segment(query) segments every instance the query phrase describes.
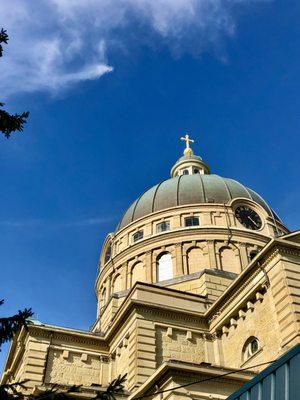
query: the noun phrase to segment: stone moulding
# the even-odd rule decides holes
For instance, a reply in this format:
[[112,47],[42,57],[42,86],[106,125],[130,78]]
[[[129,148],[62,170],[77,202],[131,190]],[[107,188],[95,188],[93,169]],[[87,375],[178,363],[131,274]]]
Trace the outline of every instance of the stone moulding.
[[142,306],[137,306],[137,309],[143,314],[147,315],[151,315],[155,318],[156,315],[158,315],[162,318],[167,318],[173,320],[179,321],[192,322],[196,324],[206,324],[206,318],[202,316],[190,316],[186,314],[183,315],[180,311],[167,311],[157,307],[150,307],[152,306],[147,307],[140,305]]
[[64,342],[70,342],[86,344],[99,347],[99,345],[102,346],[103,350],[108,350],[108,346],[105,343],[104,339],[101,337],[88,337],[88,335],[94,335],[87,332],[86,335],[79,336],[76,331],[71,331],[70,333],[62,332],[58,330],[60,328],[52,328],[48,326],[40,326],[40,327],[29,325],[29,332],[33,337],[40,338],[46,338],[48,339],[52,338],[52,340],[56,339],[60,340]]
[[[170,241],[169,245],[181,245],[185,243],[190,243],[194,240],[200,241],[199,235],[203,236],[203,241],[208,235],[213,236],[213,240],[217,240],[216,235],[227,235],[228,229],[214,226],[215,227],[198,227],[194,229],[190,229],[182,228],[164,233],[165,237]],[[150,249],[145,250],[145,244],[143,240],[129,246],[118,254],[113,257],[110,262],[106,263],[104,267],[100,269],[95,284],[95,289],[97,293],[98,282],[114,265],[123,263],[122,259],[126,258],[126,261],[134,260],[137,254],[130,256],[134,251],[138,251],[140,256],[150,251],[150,252],[161,249],[161,235],[156,235],[147,239],[147,246],[153,246],[157,241],[157,246]],[[264,241],[267,244],[269,240],[265,235],[255,232],[249,232],[236,228],[231,228],[233,235],[232,240],[239,242],[238,238],[243,238],[249,240],[249,236],[254,240]],[[175,239],[181,238],[184,233],[188,234],[190,240],[183,239],[179,241]],[[236,233],[238,239],[233,239]]]

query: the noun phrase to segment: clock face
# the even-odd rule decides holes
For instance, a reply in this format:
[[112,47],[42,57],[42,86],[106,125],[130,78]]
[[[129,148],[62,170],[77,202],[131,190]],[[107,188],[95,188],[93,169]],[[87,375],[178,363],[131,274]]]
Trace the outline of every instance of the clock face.
[[262,221],[258,214],[252,209],[247,206],[238,206],[235,210],[235,215],[239,222],[244,226],[249,229],[256,230],[260,229],[262,226]]

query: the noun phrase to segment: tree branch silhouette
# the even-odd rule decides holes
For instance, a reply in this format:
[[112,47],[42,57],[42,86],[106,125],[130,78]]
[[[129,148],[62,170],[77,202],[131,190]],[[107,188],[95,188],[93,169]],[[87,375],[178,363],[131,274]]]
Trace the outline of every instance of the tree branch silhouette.
[[[42,393],[37,395],[29,394],[24,394],[22,391],[26,390],[26,383],[30,381],[28,379],[22,381],[9,384],[4,384],[0,385],[0,400],[66,400],[74,397],[74,394],[79,393],[82,385],[74,385],[67,389],[62,389],[56,384],[50,385],[50,388],[46,390]],[[30,322],[28,319],[34,315],[31,309],[26,308],[22,311],[18,310],[18,313],[10,317],[4,317],[0,318],[0,352],[1,350],[1,345],[11,340],[24,325],[25,329]],[[87,400],[116,400],[116,396],[121,395],[124,391],[124,385],[126,378],[126,374],[122,376],[120,375],[110,383],[106,389],[102,391],[96,390],[94,394]],[[4,304],[4,300],[0,300],[0,306]]]
[[[21,114],[9,114],[4,108],[4,103],[0,102],[0,131],[4,134],[6,138],[9,138],[12,133],[18,131],[20,132],[23,131],[24,125],[26,123],[29,116],[29,112],[24,112]],[[7,31],[2,28],[0,32],[0,56],[2,58],[4,50],[2,44],[7,44],[9,39]]]

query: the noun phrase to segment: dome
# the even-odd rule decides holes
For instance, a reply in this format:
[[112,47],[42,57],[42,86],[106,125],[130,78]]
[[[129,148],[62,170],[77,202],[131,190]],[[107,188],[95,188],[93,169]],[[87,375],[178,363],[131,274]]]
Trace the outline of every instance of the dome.
[[180,175],[164,181],[156,185],[148,190],[137,199],[128,209],[123,216],[116,230],[120,230],[134,221],[155,212],[174,207],[207,203],[225,204],[236,198],[243,198],[252,200],[262,206],[271,217],[280,220],[260,195],[235,180],[227,178],[223,178],[214,174],[202,174],[199,173],[190,175]]

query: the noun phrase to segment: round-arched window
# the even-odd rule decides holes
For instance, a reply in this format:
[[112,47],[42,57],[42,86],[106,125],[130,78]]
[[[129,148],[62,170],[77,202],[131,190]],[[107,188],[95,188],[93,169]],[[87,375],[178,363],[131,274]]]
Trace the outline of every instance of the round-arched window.
[[168,280],[173,278],[173,270],[172,257],[170,253],[163,253],[158,257],[157,262],[157,282],[162,282],[160,281]]
[[183,171],[183,175],[188,175],[189,173],[190,172],[186,169],[184,170]]
[[258,352],[260,348],[260,344],[257,338],[255,337],[250,337],[246,342],[243,348],[243,361],[245,361],[252,357],[254,354]]

